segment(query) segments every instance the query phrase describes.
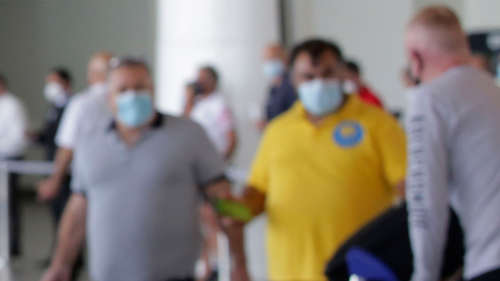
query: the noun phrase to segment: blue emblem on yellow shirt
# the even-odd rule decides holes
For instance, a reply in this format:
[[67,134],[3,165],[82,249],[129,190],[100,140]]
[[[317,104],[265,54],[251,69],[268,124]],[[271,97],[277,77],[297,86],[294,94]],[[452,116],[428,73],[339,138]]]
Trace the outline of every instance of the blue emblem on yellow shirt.
[[341,123],[336,127],[334,133],[334,137],[333,135],[335,141],[339,146],[348,148],[353,147],[360,143],[363,139],[364,133],[362,126],[358,122],[354,121],[346,121]]

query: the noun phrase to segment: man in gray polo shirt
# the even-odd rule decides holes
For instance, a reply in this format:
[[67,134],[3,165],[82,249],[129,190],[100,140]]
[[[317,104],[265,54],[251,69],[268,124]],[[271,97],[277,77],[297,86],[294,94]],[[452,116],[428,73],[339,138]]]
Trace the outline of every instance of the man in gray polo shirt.
[[[74,193],[65,211],[59,233],[59,242],[51,266],[43,277],[43,281],[69,281],[69,276],[80,246],[84,243],[86,226],[90,258],[90,276],[95,281],[148,281],[191,280],[196,262],[200,254],[200,235],[197,208],[201,190],[209,199],[231,197],[229,185],[225,179],[222,160],[200,126],[189,120],[157,114],[153,109],[153,85],[147,66],[140,61],[129,59],[118,63],[110,73],[110,107],[115,116],[114,120],[103,120],[102,126],[97,126],[81,138],[75,149],[73,189]],[[248,280],[243,258],[235,258],[239,261],[234,268],[241,280]]]

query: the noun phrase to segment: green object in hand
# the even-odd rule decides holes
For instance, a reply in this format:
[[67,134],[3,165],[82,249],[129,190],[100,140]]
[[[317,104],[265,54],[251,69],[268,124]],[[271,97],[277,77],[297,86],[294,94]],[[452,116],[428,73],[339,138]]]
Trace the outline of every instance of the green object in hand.
[[216,212],[221,216],[229,217],[245,222],[249,222],[252,218],[251,209],[246,206],[242,204],[237,202],[220,199],[216,199],[213,204]]

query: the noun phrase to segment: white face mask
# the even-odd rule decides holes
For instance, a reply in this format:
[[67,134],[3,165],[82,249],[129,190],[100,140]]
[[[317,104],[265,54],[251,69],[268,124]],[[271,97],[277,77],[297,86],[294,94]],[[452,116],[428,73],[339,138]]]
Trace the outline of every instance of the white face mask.
[[357,93],[359,89],[358,88],[357,84],[354,81],[350,80],[345,80],[343,83],[343,89],[346,94],[350,94]]
[[265,61],[262,66],[262,70],[265,76],[270,79],[275,79],[282,75],[285,71],[285,66],[283,62],[277,59],[273,60],[267,61]]
[[68,98],[63,88],[59,83],[54,82],[50,82],[45,85],[44,90],[44,96],[47,101],[57,106],[62,106],[66,103]]
[[342,85],[338,80],[332,79],[315,79],[307,82],[303,82],[299,85],[298,90],[299,98],[305,109],[311,114],[315,116],[323,116],[335,112],[340,106],[343,100]]
[[154,113],[152,94],[146,90],[137,91],[129,90],[123,93],[122,93],[117,96],[116,101],[118,109],[117,114],[117,119],[125,125],[131,128],[139,127],[145,125],[153,115]]

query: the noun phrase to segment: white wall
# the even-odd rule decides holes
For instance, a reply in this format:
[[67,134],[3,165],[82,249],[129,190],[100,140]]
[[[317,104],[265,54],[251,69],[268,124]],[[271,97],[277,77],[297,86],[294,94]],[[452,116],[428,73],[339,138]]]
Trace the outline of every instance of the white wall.
[[413,0],[413,9],[415,12],[427,6],[432,5],[442,5],[446,6],[450,8],[456,13],[457,13],[460,18],[464,18],[464,1],[462,0]]
[[374,1],[358,0],[313,0],[309,1],[293,0],[292,4],[294,13],[300,16],[295,16],[301,23],[299,28],[292,26],[293,38],[295,42],[314,36],[319,36],[332,39],[339,43],[343,50],[346,57],[355,59],[361,64],[367,81],[381,96],[389,109],[400,109],[405,107],[404,90],[400,81],[400,73],[406,62],[404,55],[404,28],[412,13],[412,2],[408,0],[378,0]]
[[12,91],[21,97],[28,107],[33,127],[39,127],[43,124],[43,120],[47,104],[43,99],[42,92],[47,72],[51,67],[62,65],[68,67],[73,74],[76,81],[75,89],[80,92],[86,85],[86,64],[92,53],[102,50],[108,50],[120,55],[131,54],[144,56],[154,64],[155,52],[155,10],[156,2],[148,0],[138,0],[134,1],[0,1],[0,71],[6,74],[11,82]]
[[463,0],[464,4],[464,16],[463,20],[465,28],[470,31],[496,29],[500,29],[500,1],[494,0]]

